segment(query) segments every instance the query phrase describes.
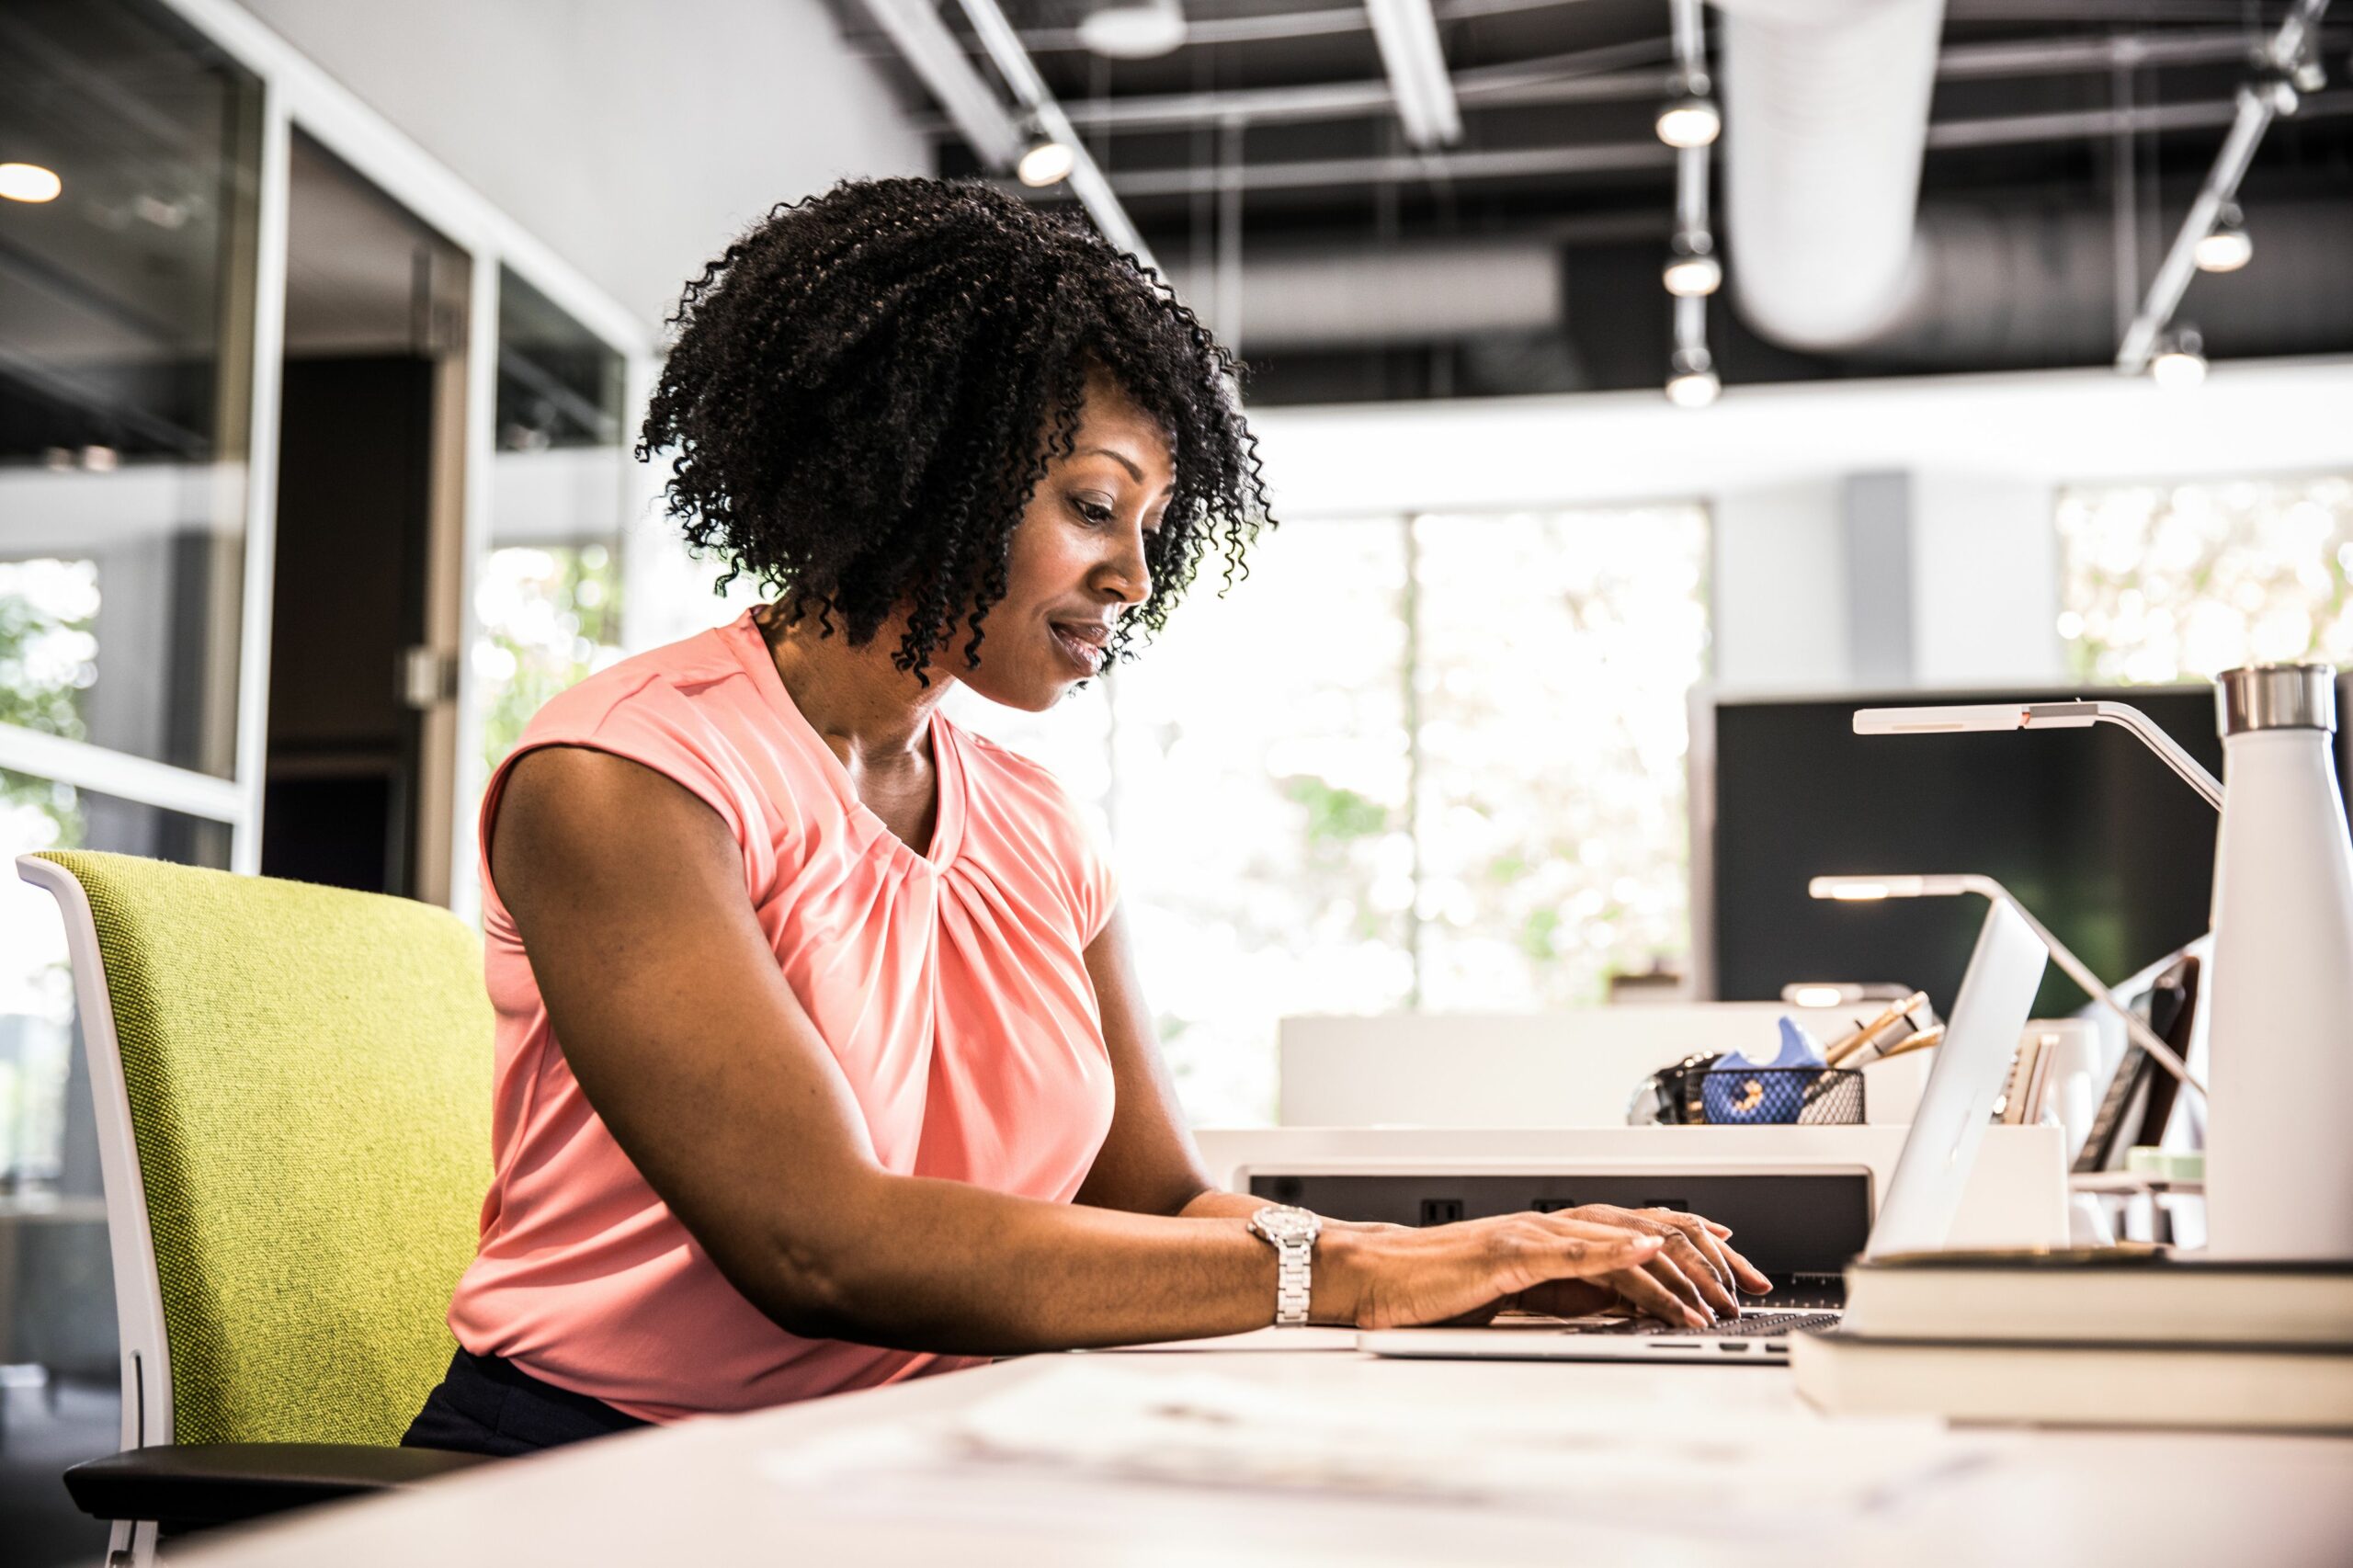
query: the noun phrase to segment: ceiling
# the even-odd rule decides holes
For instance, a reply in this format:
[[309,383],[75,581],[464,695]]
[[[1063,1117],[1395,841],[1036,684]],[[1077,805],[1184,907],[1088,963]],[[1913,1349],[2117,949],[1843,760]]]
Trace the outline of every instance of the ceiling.
[[[1002,0],[1004,10],[1152,249],[1192,296],[1207,283],[1234,217],[1244,280],[1238,328],[1257,402],[1318,402],[1657,386],[1672,337],[1671,305],[1658,279],[1675,214],[1675,162],[1651,125],[1672,84],[1667,0],[1428,0],[1464,127],[1455,145],[1427,153],[1408,146],[1366,10],[1345,0],[1181,0],[1189,40],[1156,60],[1108,61],[1086,50],[1074,31],[1090,0]],[[1709,335],[1726,382],[2099,364],[2112,358],[2124,316],[2151,275],[2223,136],[2249,42],[2286,15],[2281,0],[1946,0],[1920,189],[1921,210],[1995,215],[2018,247],[2081,252],[2034,300],[2042,272],[2006,289],[2016,317],[2006,333],[1929,331],[1880,353],[1803,352],[1754,330],[1738,307],[1741,235],[1717,220],[1730,277],[1709,308]],[[2183,308],[2205,321],[2213,357],[2353,351],[2353,290],[2329,286],[2353,237],[2353,86],[2339,80],[2270,128],[2242,188],[2257,260],[2242,273],[2198,278]],[[1535,248],[1552,258],[1559,298],[1549,318],[1506,327],[1447,307],[1442,266],[1395,286],[1387,312],[1362,305],[1360,342],[1338,343],[1251,332],[1251,298],[1313,301],[1319,263],[1336,279],[1463,244]],[[939,173],[985,173],[859,0],[827,0],[848,45],[874,58],[933,145]],[[2324,31],[2320,57],[2335,77],[2353,77],[2353,19]],[[999,88],[957,0],[938,11]],[[1715,151],[1715,181],[1742,127],[1733,116]],[[1722,18],[1709,11],[1709,51],[1717,56]]]

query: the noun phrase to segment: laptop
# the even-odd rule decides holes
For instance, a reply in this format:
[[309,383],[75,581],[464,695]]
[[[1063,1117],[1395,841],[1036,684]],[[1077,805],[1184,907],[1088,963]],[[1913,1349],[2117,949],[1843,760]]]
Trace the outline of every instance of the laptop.
[[[2006,903],[1995,902],[1987,914],[1911,1128],[1868,1236],[1864,1257],[1943,1247],[2043,975],[2048,955],[2040,939]],[[1424,1328],[1367,1331],[1357,1337],[1359,1349],[1389,1358],[1600,1360],[1744,1365],[1785,1363],[1790,1334],[1836,1327],[1841,1314],[1836,1305],[1801,1311],[1745,1310],[1738,1320],[1699,1329],[1628,1317],[1505,1319],[1479,1328]]]

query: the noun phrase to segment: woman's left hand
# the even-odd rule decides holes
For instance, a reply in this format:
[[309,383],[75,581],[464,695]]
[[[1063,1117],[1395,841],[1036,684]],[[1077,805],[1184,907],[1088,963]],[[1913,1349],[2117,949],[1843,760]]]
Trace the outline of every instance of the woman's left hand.
[[[1555,1211],[1574,1218],[1660,1236],[1665,1243],[1650,1271],[1656,1275],[1678,1274],[1688,1286],[1666,1279],[1672,1290],[1719,1318],[1738,1317],[1740,1292],[1762,1295],[1772,1290],[1770,1281],[1728,1244],[1731,1229],[1688,1212],[1657,1208],[1628,1210],[1610,1205],[1590,1205]],[[1513,1310],[1564,1317],[1588,1315],[1614,1305],[1614,1294],[1588,1280],[1569,1279],[1538,1287],[1509,1303]]]

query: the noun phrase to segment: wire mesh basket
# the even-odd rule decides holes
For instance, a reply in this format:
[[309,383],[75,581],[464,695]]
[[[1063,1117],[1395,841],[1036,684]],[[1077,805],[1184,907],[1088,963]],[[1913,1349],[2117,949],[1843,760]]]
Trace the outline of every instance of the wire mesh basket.
[[1688,1124],[1733,1125],[1805,1124],[1859,1124],[1866,1119],[1863,1074],[1851,1070],[1809,1067],[1743,1067],[1711,1068],[1686,1074],[1683,1081],[1683,1120]]

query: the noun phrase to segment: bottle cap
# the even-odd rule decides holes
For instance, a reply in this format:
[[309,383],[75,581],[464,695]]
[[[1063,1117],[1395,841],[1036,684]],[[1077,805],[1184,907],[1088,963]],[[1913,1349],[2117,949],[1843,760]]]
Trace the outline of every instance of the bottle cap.
[[2329,665],[2252,665],[2225,671],[2215,676],[2220,732],[2224,738],[2254,731],[2283,729],[2314,729],[2332,733],[2336,730],[2335,668]]

